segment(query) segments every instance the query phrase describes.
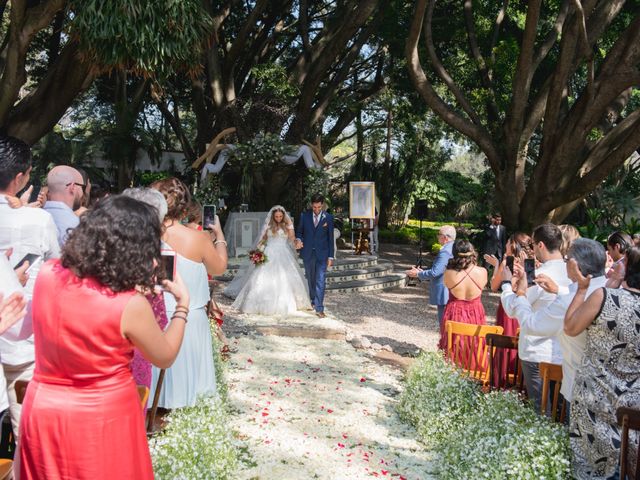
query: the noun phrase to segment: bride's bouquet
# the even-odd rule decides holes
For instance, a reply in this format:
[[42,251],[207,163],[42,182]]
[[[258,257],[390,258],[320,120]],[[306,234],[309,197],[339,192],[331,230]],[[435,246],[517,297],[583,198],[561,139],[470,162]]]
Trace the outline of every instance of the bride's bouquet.
[[268,259],[264,252],[258,248],[259,249],[255,249],[248,252],[249,256],[249,258],[254,265],[257,266],[264,264]]

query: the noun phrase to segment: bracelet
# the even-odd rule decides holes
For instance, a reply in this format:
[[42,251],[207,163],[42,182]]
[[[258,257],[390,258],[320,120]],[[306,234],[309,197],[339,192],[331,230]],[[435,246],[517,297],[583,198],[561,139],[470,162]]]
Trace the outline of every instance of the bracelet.
[[179,306],[175,308],[174,312],[177,313],[183,313],[188,314],[189,312],[189,308],[185,307],[181,307]]
[[214,246],[217,246],[219,244],[224,244],[226,246],[228,245],[226,241],[227,240],[218,240],[214,241]]
[[173,320],[175,318],[181,319],[186,323],[188,323],[188,320],[186,315],[183,316],[176,313],[177,314],[172,315],[171,319]]

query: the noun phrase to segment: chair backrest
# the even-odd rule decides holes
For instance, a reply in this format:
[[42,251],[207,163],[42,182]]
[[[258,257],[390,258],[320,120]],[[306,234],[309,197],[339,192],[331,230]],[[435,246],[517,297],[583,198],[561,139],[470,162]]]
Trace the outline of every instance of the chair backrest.
[[149,396],[149,392],[150,392],[149,388],[143,385],[137,385],[138,394],[141,402],[141,406],[143,410],[146,408]]
[[522,374],[521,363],[518,356],[518,337],[498,334],[486,334],[486,341],[488,346],[489,362],[489,388],[504,389],[516,388],[522,390],[523,379]]
[[13,471],[13,464],[12,460],[8,459],[0,459],[0,480],[8,480],[15,477],[12,476]]
[[448,339],[446,356],[455,364],[468,373],[470,377],[485,383],[488,381],[488,348],[485,340],[486,334],[502,334],[504,328],[500,326],[476,325],[449,320],[446,324],[447,335]]
[[22,404],[24,399],[29,382],[21,380],[17,380],[14,385],[16,396],[16,400],[18,404]]
[[563,377],[561,365],[554,364],[543,362],[539,362],[539,371],[542,382],[541,407],[541,412],[544,416],[547,411],[547,407],[551,382],[555,382],[553,393],[550,415],[553,421],[564,422],[566,411],[566,407],[564,399],[560,400],[560,390]]
[[629,429],[640,431],[640,410],[627,407],[619,407],[616,412],[618,423],[622,427],[621,440],[620,465],[620,479],[623,480],[633,479],[640,480],[640,452],[636,449],[631,458],[635,457],[635,471],[633,471],[633,464],[630,472],[629,469]]

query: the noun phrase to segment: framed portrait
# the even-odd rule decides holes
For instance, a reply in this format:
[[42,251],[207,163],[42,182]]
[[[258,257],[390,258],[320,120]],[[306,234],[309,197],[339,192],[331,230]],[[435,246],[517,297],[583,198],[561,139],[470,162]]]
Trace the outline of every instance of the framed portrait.
[[349,182],[350,192],[350,218],[358,219],[356,218],[370,219],[375,218],[375,182]]

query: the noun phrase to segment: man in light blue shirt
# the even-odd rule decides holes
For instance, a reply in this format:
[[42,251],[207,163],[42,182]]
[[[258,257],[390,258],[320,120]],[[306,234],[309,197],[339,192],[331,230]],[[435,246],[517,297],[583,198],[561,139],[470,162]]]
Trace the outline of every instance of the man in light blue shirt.
[[52,216],[58,232],[58,242],[62,248],[68,236],[69,231],[78,226],[79,222],[79,217],[73,212],[81,206],[83,192],[85,187],[82,176],[77,170],[71,167],[62,165],[52,168],[47,176],[48,198],[44,208]]
[[430,269],[425,270],[415,267],[405,273],[412,278],[417,278],[422,281],[426,280],[430,280],[430,304],[437,306],[439,326],[441,325],[445,307],[448,301],[449,295],[448,289],[444,285],[443,278],[448,262],[453,256],[452,251],[453,243],[456,237],[456,231],[454,226],[443,226],[439,229],[438,240],[442,246]]

